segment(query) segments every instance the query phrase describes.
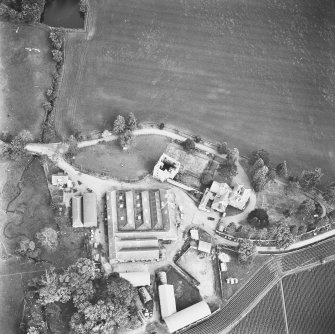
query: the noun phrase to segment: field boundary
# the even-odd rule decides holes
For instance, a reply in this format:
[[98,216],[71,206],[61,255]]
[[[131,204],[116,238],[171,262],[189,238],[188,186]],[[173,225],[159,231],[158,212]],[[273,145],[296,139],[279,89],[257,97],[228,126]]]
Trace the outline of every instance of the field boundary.
[[289,334],[289,330],[288,325],[287,316],[285,300],[284,291],[283,292],[282,278],[280,281],[280,289],[281,293],[282,305],[284,315],[286,330],[287,334]]

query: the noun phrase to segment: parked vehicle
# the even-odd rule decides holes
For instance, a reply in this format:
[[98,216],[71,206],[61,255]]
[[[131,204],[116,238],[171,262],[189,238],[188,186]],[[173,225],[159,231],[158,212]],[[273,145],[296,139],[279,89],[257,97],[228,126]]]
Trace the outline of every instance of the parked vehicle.
[[214,221],[216,219],[213,217],[207,217],[208,220]]

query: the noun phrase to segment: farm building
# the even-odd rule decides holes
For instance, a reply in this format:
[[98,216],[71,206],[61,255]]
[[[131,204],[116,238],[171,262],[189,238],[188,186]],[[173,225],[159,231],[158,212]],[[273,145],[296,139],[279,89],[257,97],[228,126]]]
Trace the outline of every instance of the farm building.
[[176,160],[163,153],[159,160],[155,166],[153,172],[153,177],[161,181],[161,182],[165,182],[168,179],[173,179],[177,174],[180,168],[180,163]]
[[89,192],[83,194],[83,215],[84,227],[96,227],[97,225],[97,197],[95,193],[91,192]]
[[226,272],[227,270],[227,264],[225,262],[221,262],[220,264],[220,268],[222,272]]
[[66,186],[69,180],[69,179],[68,175],[60,174],[56,174],[52,175],[52,182],[51,182],[53,186],[56,186],[61,187]]
[[124,273],[119,273],[120,276],[128,281],[135,287],[149,286],[150,284],[150,273],[148,272],[126,272]]
[[208,305],[204,300],[200,302],[195,304],[178,312],[172,314],[164,319],[170,333],[173,333],[187,326],[208,316],[212,314]]
[[144,287],[140,287],[138,290],[140,298],[144,305],[153,300],[152,299],[152,298],[150,294],[146,288]]
[[210,242],[205,242],[207,241],[200,240],[198,246],[198,251],[199,251],[209,254],[211,253],[211,248],[212,246]]
[[169,201],[169,191],[161,189],[156,189],[152,190],[132,190],[108,191],[106,195],[107,212],[109,247],[109,257],[110,261],[118,261],[122,262],[137,261],[146,261],[159,260],[159,240],[176,240],[176,228],[174,223],[174,216],[171,212]]
[[226,253],[224,252],[220,252],[218,256],[218,257],[221,262],[225,262],[226,263],[231,261],[231,257]]
[[176,312],[176,304],[174,292],[174,286],[169,284],[158,285],[159,298],[161,315],[162,318],[165,319]]
[[82,212],[82,196],[73,196],[72,199],[72,225],[74,228],[79,227],[83,227]]
[[229,205],[240,210],[244,210],[245,206],[249,199],[251,193],[251,189],[247,189],[240,185],[236,183],[232,189],[230,186],[225,183],[219,183],[213,180],[211,187],[206,189],[198,208],[203,211],[210,212],[211,209],[221,213],[225,213],[227,206]]
[[197,229],[191,229],[190,231],[191,239],[195,240],[199,240],[199,233]]

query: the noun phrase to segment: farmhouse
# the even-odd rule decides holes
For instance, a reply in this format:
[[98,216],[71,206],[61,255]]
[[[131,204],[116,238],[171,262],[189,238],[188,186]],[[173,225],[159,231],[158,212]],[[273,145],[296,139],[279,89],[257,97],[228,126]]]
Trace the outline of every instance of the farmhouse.
[[170,333],[175,332],[187,326],[208,316],[212,314],[208,305],[204,300],[193,305],[178,312],[172,314],[164,319]]
[[118,261],[122,262],[135,261],[146,261],[159,260],[160,256],[159,249],[159,240],[176,240],[177,237],[175,223],[175,216],[171,210],[169,202],[169,191],[161,189],[152,189],[150,190],[131,190],[107,191],[106,198],[109,248],[109,258],[111,262]]
[[243,186],[235,183],[233,189],[225,183],[219,183],[213,180],[211,187],[206,189],[198,208],[203,211],[210,212],[211,209],[224,214],[228,205],[243,211],[249,199],[251,193],[251,189],[247,189]]
[[150,286],[150,273],[148,272],[126,272],[124,273],[119,273],[119,276],[127,280],[128,281],[135,287]]
[[153,175],[154,177],[162,182],[164,182],[168,179],[173,179],[177,174],[180,168],[180,163],[176,160],[169,156],[164,153],[160,158],[154,168]]

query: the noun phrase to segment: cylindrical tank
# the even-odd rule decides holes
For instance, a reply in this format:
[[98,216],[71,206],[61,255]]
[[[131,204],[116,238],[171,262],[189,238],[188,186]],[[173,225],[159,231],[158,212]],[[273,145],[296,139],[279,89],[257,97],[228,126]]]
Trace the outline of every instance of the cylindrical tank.
[[158,271],[157,277],[158,275],[159,284],[167,284],[167,277],[166,272],[162,271],[160,271],[159,273]]
[[140,297],[144,305],[148,302],[152,300],[151,296],[145,287],[141,287],[138,289]]

